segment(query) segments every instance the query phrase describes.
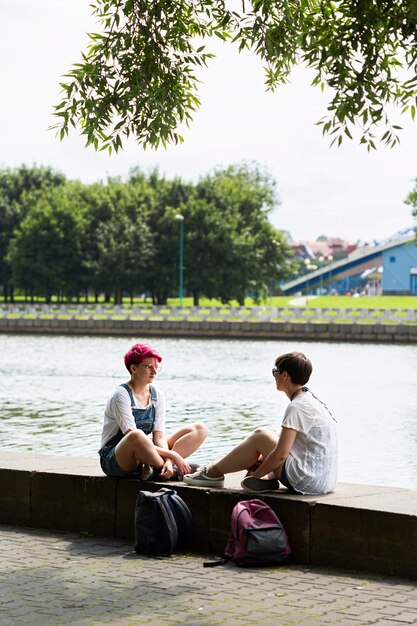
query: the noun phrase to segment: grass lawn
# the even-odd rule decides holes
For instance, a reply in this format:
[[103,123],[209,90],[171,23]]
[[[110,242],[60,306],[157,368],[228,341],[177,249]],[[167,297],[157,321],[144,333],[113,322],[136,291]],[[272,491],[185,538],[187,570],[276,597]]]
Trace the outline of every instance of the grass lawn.
[[311,307],[326,308],[348,308],[381,309],[417,309],[417,296],[363,296],[355,298],[348,296],[322,296],[309,299],[305,306]]
[[[269,298],[262,302],[260,306],[273,306],[279,308],[292,308],[293,306],[315,308],[338,308],[393,309],[417,309],[417,296],[362,296],[357,298],[350,296],[321,296],[317,297],[309,296],[304,303],[294,303],[299,299],[294,296],[281,296]],[[200,301],[200,307],[209,308],[213,307],[228,308],[216,300],[210,300],[202,298]],[[183,298],[183,308],[192,306],[192,298]],[[179,299],[172,298],[168,300],[168,306],[179,306]],[[251,298],[245,298],[245,307],[257,306]],[[233,302],[229,305],[235,308],[239,306],[237,302]]]
[[[343,309],[347,308],[368,309],[417,309],[417,296],[363,296],[355,298],[350,296],[309,296],[301,299],[295,296],[278,296],[267,298],[258,305],[250,298],[245,298],[245,307],[260,306],[273,306],[279,308],[305,307],[310,308],[328,308]],[[230,307],[239,307],[238,302],[232,302],[228,305],[224,305],[219,300],[200,298],[200,309],[220,308],[219,310],[226,310]],[[153,307],[149,298],[145,303],[141,297],[134,300],[133,307],[145,310]],[[181,310],[193,308],[192,298],[184,297]],[[179,307],[179,298],[168,298],[167,307]],[[123,305],[127,312],[132,312],[132,306],[130,298],[125,298]],[[99,303],[105,310],[111,312],[115,308],[112,303],[107,304]],[[94,313],[96,305],[90,302],[87,307]],[[24,304],[23,298],[16,298],[16,304]]]

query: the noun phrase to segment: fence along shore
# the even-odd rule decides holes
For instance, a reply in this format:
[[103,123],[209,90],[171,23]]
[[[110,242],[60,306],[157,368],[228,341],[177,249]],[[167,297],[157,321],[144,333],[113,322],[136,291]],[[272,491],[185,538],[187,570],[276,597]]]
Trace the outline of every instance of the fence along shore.
[[417,310],[407,309],[327,308],[305,307],[287,307],[283,308],[266,306],[234,307],[120,306],[77,304],[6,304],[0,305],[0,332],[13,333],[140,335],[191,337],[202,337],[319,340],[344,342],[417,343]]

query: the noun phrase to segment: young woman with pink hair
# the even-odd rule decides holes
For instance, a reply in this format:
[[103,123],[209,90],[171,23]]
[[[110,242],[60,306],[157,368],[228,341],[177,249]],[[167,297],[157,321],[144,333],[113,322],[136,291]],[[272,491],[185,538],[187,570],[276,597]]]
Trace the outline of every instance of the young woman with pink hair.
[[165,398],[163,392],[152,383],[161,367],[162,356],[151,345],[139,343],[131,347],[124,357],[124,363],[130,375],[130,380],[118,386],[113,392],[106,403],[100,450],[99,451],[101,467],[107,476],[126,477],[136,476],[145,480],[156,475],[160,480],[181,479],[183,475],[195,471],[196,467],[185,460],[202,445],[208,433],[207,427],[202,423],[195,423],[184,426],[171,435],[165,435]]

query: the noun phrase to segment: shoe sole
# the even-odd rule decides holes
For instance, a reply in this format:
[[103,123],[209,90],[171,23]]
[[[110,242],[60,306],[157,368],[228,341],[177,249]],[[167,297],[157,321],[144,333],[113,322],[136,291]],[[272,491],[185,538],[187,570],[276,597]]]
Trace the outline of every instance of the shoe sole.
[[192,482],[187,480],[185,476],[184,475],[183,482],[188,485],[193,486],[206,487],[219,488],[223,488],[224,484],[224,481],[220,481],[215,483],[210,482],[212,481],[202,479],[202,480],[197,479],[193,479]]
[[275,479],[263,479],[256,477],[246,477],[241,481],[241,486],[246,492],[251,493],[262,493],[279,490],[279,481]]

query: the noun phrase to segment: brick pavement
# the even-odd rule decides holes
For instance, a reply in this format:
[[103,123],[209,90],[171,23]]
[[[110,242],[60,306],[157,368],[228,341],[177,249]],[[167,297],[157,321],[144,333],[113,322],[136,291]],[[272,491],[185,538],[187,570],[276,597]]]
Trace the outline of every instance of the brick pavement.
[[294,565],[277,568],[246,570],[229,565],[211,569],[202,568],[203,556],[177,554],[165,559],[151,559],[134,555],[131,542],[7,526],[0,526],[0,626],[54,626],[69,624],[91,626],[106,624],[125,626],[147,624],[154,626],[205,626],[220,624],[226,626],[246,626],[257,624],[267,626],[286,625],[324,626],[328,624],[354,625],[377,624],[381,626],[417,624],[417,582],[379,575],[368,575]]

